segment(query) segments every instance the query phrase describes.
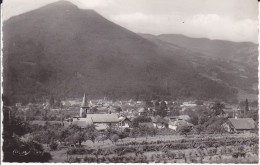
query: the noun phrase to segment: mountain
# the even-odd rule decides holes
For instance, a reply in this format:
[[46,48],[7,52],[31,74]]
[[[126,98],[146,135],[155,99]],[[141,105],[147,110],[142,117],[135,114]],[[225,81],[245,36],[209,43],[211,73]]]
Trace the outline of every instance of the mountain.
[[171,34],[163,34],[158,36],[159,39],[165,41],[170,42],[170,43],[184,47],[194,51],[199,52],[212,57],[222,58],[227,60],[231,60],[240,63],[252,65],[255,67],[259,66],[258,65],[258,45],[250,42],[235,42],[220,40],[212,40],[205,38],[192,38],[181,35]]
[[193,52],[181,47],[171,45],[170,47],[163,44],[159,44],[143,37],[109,21],[93,10],[83,10],[78,8],[70,2],[60,1],[26,13],[11,18],[3,23],[3,59],[4,79],[3,83],[4,95],[11,103],[20,102],[24,103],[44,100],[52,96],[56,98],[72,98],[81,97],[85,91],[89,98],[99,98],[105,96],[112,99],[150,99],[158,96],[168,99],[190,98],[199,99],[211,99],[218,98],[224,100],[235,101],[237,91],[233,88],[223,83],[220,83],[202,75],[196,71],[188,57],[192,56]]
[[205,38],[193,38],[182,35],[176,34],[163,34],[158,36],[147,34],[139,34],[143,37],[158,44],[164,45],[170,47],[181,47],[193,52],[193,55],[189,57],[190,61],[195,69],[202,75],[216,81],[224,83],[237,89],[238,91],[239,100],[245,100],[247,97],[251,100],[258,100],[258,45],[250,42],[235,42],[219,40],[212,40]]

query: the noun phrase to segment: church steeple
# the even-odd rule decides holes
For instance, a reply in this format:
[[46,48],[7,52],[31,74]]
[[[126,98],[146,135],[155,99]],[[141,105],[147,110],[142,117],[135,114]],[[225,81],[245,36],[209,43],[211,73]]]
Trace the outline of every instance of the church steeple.
[[84,94],[81,106],[81,108],[83,108],[87,107],[87,99],[85,93]]
[[85,93],[84,94],[82,102],[80,109],[80,117],[86,117],[87,113],[88,106],[87,99]]

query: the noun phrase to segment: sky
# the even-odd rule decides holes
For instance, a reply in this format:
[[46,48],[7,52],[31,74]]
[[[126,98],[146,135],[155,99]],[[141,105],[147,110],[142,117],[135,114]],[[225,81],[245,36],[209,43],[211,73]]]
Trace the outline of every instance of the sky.
[[[163,34],[182,34],[190,37],[216,39],[227,40],[239,42],[244,41],[248,41],[257,43],[258,39],[258,4],[257,0],[68,0],[82,9],[93,9],[109,20],[134,32],[139,33],[147,33],[156,35]],[[21,14],[60,0],[4,0],[3,3],[2,18],[6,20],[13,16]]]

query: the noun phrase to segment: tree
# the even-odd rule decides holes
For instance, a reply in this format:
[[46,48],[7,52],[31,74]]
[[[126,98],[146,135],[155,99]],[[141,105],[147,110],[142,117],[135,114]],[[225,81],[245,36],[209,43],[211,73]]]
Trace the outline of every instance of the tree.
[[116,110],[117,114],[118,113],[122,112],[122,108],[121,107],[117,107]]
[[197,115],[198,120],[198,124],[202,125],[210,119],[212,115],[212,112],[207,109],[198,109],[197,112],[196,117]]
[[139,129],[140,134],[145,136],[147,141],[148,136],[151,135],[149,136],[153,135],[152,136],[156,134],[156,132],[155,128],[153,128],[143,125],[144,126],[140,126]]
[[200,159],[200,163],[204,163],[203,162],[204,157],[203,148],[199,148],[198,147],[197,152],[199,155]]
[[90,113],[94,114],[98,112],[98,110],[96,106],[94,108],[93,106],[90,110]]
[[177,108],[171,108],[171,115],[174,116],[179,116],[180,114],[180,110]]
[[107,128],[104,134],[106,140],[107,139],[108,139],[112,141],[112,139],[111,139],[114,134],[118,134],[116,133],[118,132],[110,127],[108,128]]
[[187,115],[190,116],[189,122],[195,125],[197,125],[199,120],[197,112],[196,112],[191,109],[187,109],[182,113]]
[[55,141],[53,139],[50,145],[50,149],[53,150],[57,150],[58,146],[58,143]]
[[96,129],[95,129],[94,125],[90,125],[92,126],[88,126],[83,130],[86,132],[87,140],[91,140],[94,144],[96,137],[97,139],[98,133]]
[[[69,142],[74,144],[79,143],[79,146],[81,146],[81,143],[84,141],[88,140],[89,137],[87,136],[88,132],[89,129],[83,129],[80,127],[76,125],[71,125],[65,130],[63,131],[66,131],[67,135],[65,135],[66,137],[64,138],[66,142]],[[90,137],[92,137],[91,135]],[[64,133],[63,134],[64,136]]]
[[139,129],[137,128],[133,128],[135,129],[131,129],[130,133],[130,137],[132,137],[136,138],[139,134]]
[[221,134],[225,131],[223,126],[222,125],[225,121],[226,123],[226,119],[224,118],[217,117],[213,117],[208,120],[210,121],[208,121],[203,125],[208,128],[204,129],[209,133],[221,133]]
[[4,139],[3,146],[3,151],[4,155],[3,160],[5,162],[47,162],[52,159],[51,155],[47,152],[45,152],[41,144],[37,143],[33,141],[21,141],[19,137],[15,136],[8,139]]
[[43,126],[45,127],[33,126],[35,127],[33,133],[34,134],[33,139],[41,143],[47,144],[47,145],[54,141],[61,140],[62,130],[63,126],[60,124],[49,124],[47,121],[45,125]]
[[167,109],[167,106],[165,101],[161,101],[160,106],[161,109]]
[[258,107],[258,100],[254,100],[256,101],[252,101],[250,105],[252,107]]
[[130,129],[129,128],[125,128],[123,131],[118,133],[119,139],[123,139],[127,137],[129,137],[130,133]]
[[8,107],[3,106],[3,135],[4,133],[7,137],[8,138],[13,136],[13,134],[15,134],[19,136],[22,136],[26,134],[31,132],[31,128],[29,124],[26,122],[15,116],[15,114],[16,110]]
[[224,134],[225,130],[222,126],[215,123],[212,124],[207,127],[208,134],[209,133],[215,133],[213,134],[218,133],[220,133],[222,135],[223,132]]
[[94,156],[95,154],[96,159],[96,163],[100,163],[99,162],[98,156],[101,155],[102,151],[99,147],[93,154]]
[[119,136],[116,134],[115,134],[110,137],[112,138],[110,138],[113,143],[115,143],[119,140]]
[[258,123],[259,118],[258,115],[258,110],[251,110],[249,111],[245,114],[242,116],[249,118],[251,118]]
[[167,114],[167,106],[165,102],[166,101],[161,101],[160,106],[156,108],[156,115],[159,115],[161,117],[165,117]]
[[154,104],[155,110],[159,110],[160,106],[159,100],[158,102],[157,100]]
[[53,96],[51,94],[50,100],[49,98],[49,103],[52,108],[55,104],[55,101]]
[[224,113],[223,109],[225,108],[225,105],[219,102],[215,102],[212,107],[211,109],[213,110],[213,115],[217,116]]
[[30,127],[29,128],[27,123],[12,115],[11,109],[4,106],[3,109],[3,148],[2,146],[3,152],[3,161],[6,162],[47,162],[51,159],[51,155],[47,152],[45,152],[41,144],[38,143],[30,140],[25,140],[21,141],[21,136],[31,132],[31,128]]
[[249,110],[249,106],[248,99],[246,99],[245,102],[245,112],[248,112]]
[[182,136],[183,134],[187,136],[187,134],[191,131],[191,127],[189,126],[181,126],[177,128],[177,132],[181,134]]
[[152,102],[150,100],[146,99],[145,100],[145,106],[146,108],[151,107],[153,106]]
[[63,108],[62,107],[62,103],[60,98],[58,98],[55,103],[55,107]]
[[202,125],[200,124],[195,127],[194,128],[197,134],[198,133],[199,134],[206,128]]
[[134,117],[132,124],[133,122],[133,127],[138,127],[139,125],[139,123],[147,122],[151,122],[153,120],[149,117],[143,116],[139,116],[135,118]]

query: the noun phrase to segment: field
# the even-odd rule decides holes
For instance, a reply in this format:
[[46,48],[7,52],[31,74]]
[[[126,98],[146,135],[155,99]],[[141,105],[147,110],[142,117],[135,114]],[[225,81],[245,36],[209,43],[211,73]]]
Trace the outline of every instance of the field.
[[160,163],[258,163],[258,136],[255,134],[227,134],[223,135],[217,134],[212,135],[199,135],[177,136],[174,135],[170,136],[159,136],[144,138],[126,138],[114,143],[108,140],[93,143],[89,141],[86,141],[81,148],[75,147],[63,147],[60,145],[59,149],[55,151],[50,151],[52,158],[52,162],[78,162],[117,163],[149,163],[153,162]]

